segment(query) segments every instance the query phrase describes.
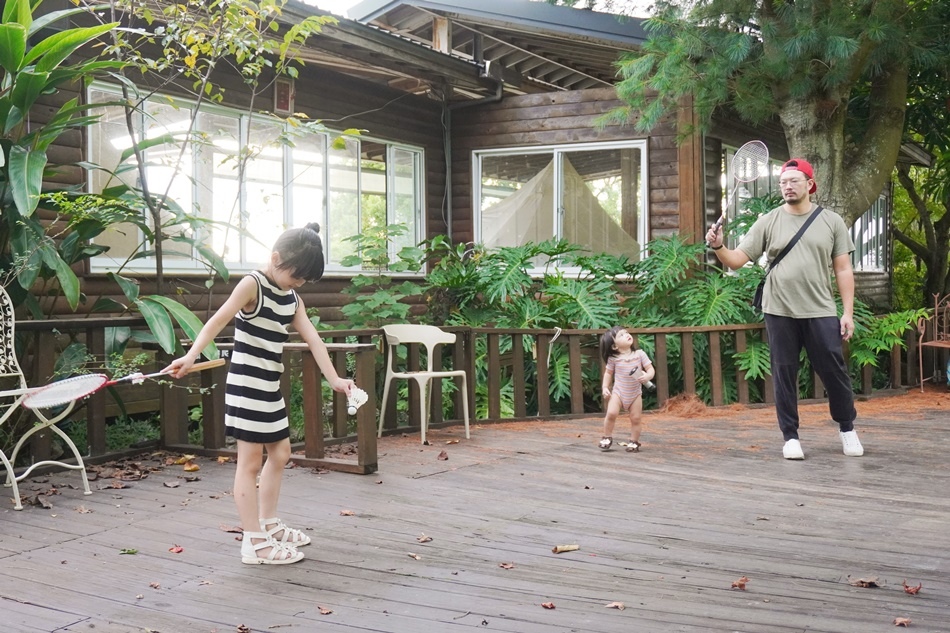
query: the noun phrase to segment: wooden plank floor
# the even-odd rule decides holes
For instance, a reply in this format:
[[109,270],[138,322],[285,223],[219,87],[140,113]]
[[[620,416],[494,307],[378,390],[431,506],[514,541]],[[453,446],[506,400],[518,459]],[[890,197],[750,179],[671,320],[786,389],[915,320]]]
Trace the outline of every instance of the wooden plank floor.
[[[380,473],[364,476],[288,468],[281,501],[283,519],[309,530],[314,540],[303,563],[289,566],[242,566],[235,534],[223,530],[237,522],[230,491],[235,466],[200,458],[200,480],[186,483],[180,466],[169,466],[115,490],[108,478],[93,482],[94,495],[82,496],[75,473],[39,477],[22,487],[30,496],[56,485],[52,510],[32,505],[17,513],[6,498],[0,510],[0,629],[4,632],[227,632],[360,631],[405,633],[470,631],[537,632],[793,632],[864,633],[895,630],[894,618],[909,618],[915,631],[950,631],[950,398],[937,390],[859,403],[859,432],[867,450],[863,458],[846,458],[824,405],[803,406],[802,442],[808,459],[793,463],[781,459],[781,440],[771,409],[710,409],[691,416],[648,414],[641,454],[597,450],[601,420],[474,426],[472,440],[445,444],[463,436],[460,429],[433,430],[431,446],[419,446],[418,436],[384,438],[380,445]],[[848,578],[878,579],[879,588],[853,587]],[[553,545],[579,543],[579,551],[554,555]],[[904,582],[924,585],[917,596],[903,592]],[[730,587],[742,575],[750,579],[744,591]],[[142,465],[161,463],[146,455]],[[624,610],[605,607],[622,601]]]

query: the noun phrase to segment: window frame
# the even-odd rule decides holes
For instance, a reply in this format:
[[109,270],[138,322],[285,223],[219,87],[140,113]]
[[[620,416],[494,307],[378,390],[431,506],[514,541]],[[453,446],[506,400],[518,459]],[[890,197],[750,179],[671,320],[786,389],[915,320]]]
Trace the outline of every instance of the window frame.
[[[637,149],[641,152],[640,181],[639,193],[643,208],[637,219],[638,240],[640,248],[638,257],[642,259],[648,255],[647,247],[650,237],[650,227],[651,209],[649,191],[649,139],[632,139],[628,140],[566,144],[556,144],[529,146],[511,146],[471,150],[472,174],[472,203],[475,241],[482,244],[482,158],[493,156],[551,154],[554,165],[554,190],[552,212],[557,232],[553,237],[561,238],[563,234],[563,154],[587,151],[622,149]],[[575,268],[559,267],[566,272],[574,272]],[[535,272],[540,272],[543,268],[536,268]]]
[[[369,135],[346,137],[357,144],[356,159],[356,188],[358,223],[362,215],[362,165],[361,150],[363,141],[377,143],[386,146],[386,223],[394,222],[396,193],[394,185],[397,177],[391,157],[401,150],[413,156],[413,244],[420,243],[427,235],[426,220],[425,147]],[[314,211],[312,221],[320,222],[327,260],[325,276],[349,277],[362,273],[362,268],[342,266],[331,261],[329,237],[334,227],[328,226],[330,214],[330,156],[333,140],[342,135],[342,130],[329,128],[321,133],[323,160],[322,186],[324,190],[322,208]],[[282,223],[288,226],[294,219],[294,176],[293,147],[283,143],[280,148],[281,165]],[[214,114],[237,119],[242,142],[248,127],[256,121],[277,124],[275,120],[263,115],[222,104],[202,103],[198,109],[201,113]],[[163,273],[182,276],[207,275],[207,268],[194,259],[165,258]],[[247,256],[247,238],[241,236],[239,259],[225,259],[225,264],[233,274],[248,273],[266,262],[250,262]],[[94,274],[113,272],[126,260],[125,256],[112,257],[105,253],[90,259],[90,272]],[[123,274],[144,275],[155,273],[155,256],[138,258],[124,265]],[[95,81],[85,87],[86,103],[92,103],[91,94],[95,92],[121,96],[121,88],[113,83]],[[190,174],[180,173],[177,178],[189,178],[192,201],[198,200],[200,194],[197,175],[199,162],[193,149]],[[156,92],[147,99],[161,104],[164,98],[172,98],[181,108],[195,110],[195,100]],[[97,122],[89,128],[90,141],[85,144],[84,154],[87,161],[93,164],[95,143],[91,139],[102,129]],[[247,182],[237,182],[239,194],[239,217],[247,212]],[[141,131],[146,129],[147,119],[143,111],[137,114]],[[86,192],[96,194],[93,179],[87,178]],[[397,248],[391,246],[391,257],[395,258]],[[285,121],[281,128],[286,131],[290,126]],[[408,275],[423,275],[422,271]],[[139,241],[142,232],[137,230]]]

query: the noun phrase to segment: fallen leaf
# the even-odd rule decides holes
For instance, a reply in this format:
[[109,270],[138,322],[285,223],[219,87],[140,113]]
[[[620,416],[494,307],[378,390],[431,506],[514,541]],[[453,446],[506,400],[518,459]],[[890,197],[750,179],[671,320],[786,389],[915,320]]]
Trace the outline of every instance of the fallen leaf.
[[161,588],[160,585],[160,583],[156,582],[152,582],[148,585],[152,588],[157,590]]
[[201,586],[210,585],[213,585],[213,582],[209,580],[203,580],[199,582],[200,587]]
[[195,455],[186,454],[173,461],[173,464],[178,465],[184,465],[192,461],[198,457]]
[[188,475],[184,476],[180,476],[178,477],[189,483],[200,481],[200,477],[196,475]]
[[430,537],[422,533],[416,540],[421,543],[425,543],[430,542],[432,541],[432,537]]
[[461,441],[458,439],[451,439],[444,442],[448,445],[455,444],[457,444]]
[[449,459],[447,452],[443,449],[439,454],[437,458],[439,460],[445,461]]
[[167,481],[162,484],[166,487],[173,488],[177,488],[181,485],[179,481]]
[[232,461],[232,458],[228,456],[219,456],[217,459],[217,463],[220,464],[224,464],[228,463]]
[[910,618],[897,617],[893,622],[895,626],[909,627],[912,622]]
[[920,591],[922,587],[922,583],[918,584],[916,587],[907,585],[906,578],[903,582],[903,588],[906,594],[915,595]]
[[409,552],[408,555],[409,557],[414,559],[417,560],[421,560],[421,556],[420,556],[417,554]]
[[319,613],[322,615],[328,615],[333,613],[334,612],[330,609],[326,608],[327,607],[318,606]]
[[374,483],[379,484],[383,484],[383,481],[382,480],[378,480]]
[[542,607],[546,609],[554,609],[556,608],[554,603],[552,602],[546,602],[541,604]]
[[763,516],[760,516],[756,517],[757,522],[758,521],[768,521],[770,520],[769,517]]
[[552,550],[553,553],[558,554],[565,552],[575,551],[580,549],[580,546],[576,544],[570,544],[566,545],[556,545]]
[[512,563],[504,562],[499,564],[499,566],[503,569],[509,570],[514,568],[516,566]]
[[355,516],[355,512],[351,510],[346,510],[346,509],[340,511],[340,515],[343,516]]
[[178,554],[183,552],[184,548],[178,545],[173,545],[170,549],[169,547],[169,552]]
[[144,595],[142,594],[138,594],[134,597],[139,600],[140,600],[144,598]]
[[47,496],[39,494],[29,500],[31,505],[38,506],[48,510],[53,508],[52,504],[48,500]]
[[625,607],[624,603],[620,602],[613,602],[606,605],[604,606],[607,608],[613,608],[617,609],[621,611],[625,609]]
[[85,507],[81,505],[75,509],[77,512],[83,514],[88,514],[93,512],[93,510],[85,508]]
[[848,575],[848,581],[851,586],[866,588],[878,588],[884,586],[879,581],[878,577],[860,578],[855,579]]
[[737,588],[741,590],[746,590],[746,585],[749,581],[749,577],[743,576],[738,579],[732,582],[731,588]]
[[186,472],[195,472],[200,470],[200,466],[193,462],[189,462],[183,465],[183,470]]
[[134,555],[138,553],[138,549],[133,549],[129,548],[127,549],[123,549],[119,551],[120,555]]

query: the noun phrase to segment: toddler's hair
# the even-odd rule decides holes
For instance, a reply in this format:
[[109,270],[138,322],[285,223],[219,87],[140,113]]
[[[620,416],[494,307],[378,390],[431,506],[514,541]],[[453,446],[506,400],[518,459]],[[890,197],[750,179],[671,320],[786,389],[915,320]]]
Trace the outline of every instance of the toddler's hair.
[[278,268],[285,270],[289,270],[294,277],[312,282],[321,279],[324,273],[325,264],[322,241],[319,235],[320,227],[319,223],[308,223],[305,227],[286,230],[276,241],[273,250],[279,254],[281,262]]
[[622,331],[626,329],[622,326],[614,326],[608,330],[601,336],[600,343],[600,349],[601,355],[605,363],[607,363],[610,357],[618,353],[618,351],[614,349],[615,337]]

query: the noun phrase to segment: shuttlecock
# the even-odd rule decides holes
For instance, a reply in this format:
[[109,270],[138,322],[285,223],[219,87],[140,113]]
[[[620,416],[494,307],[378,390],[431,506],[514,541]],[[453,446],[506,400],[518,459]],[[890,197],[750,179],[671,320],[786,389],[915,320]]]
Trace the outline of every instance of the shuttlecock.
[[357,407],[350,405],[347,410],[348,414],[348,415],[352,416],[356,414],[357,411]]

